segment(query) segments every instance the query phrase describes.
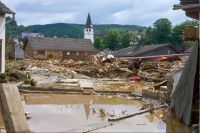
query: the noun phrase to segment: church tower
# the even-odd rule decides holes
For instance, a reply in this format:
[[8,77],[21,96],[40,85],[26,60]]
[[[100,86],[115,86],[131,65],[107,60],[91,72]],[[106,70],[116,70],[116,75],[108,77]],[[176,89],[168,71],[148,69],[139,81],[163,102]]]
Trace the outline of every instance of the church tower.
[[89,39],[93,42],[91,43],[94,43],[94,34],[93,27],[90,15],[90,14],[89,12],[86,24],[84,31],[84,39]]

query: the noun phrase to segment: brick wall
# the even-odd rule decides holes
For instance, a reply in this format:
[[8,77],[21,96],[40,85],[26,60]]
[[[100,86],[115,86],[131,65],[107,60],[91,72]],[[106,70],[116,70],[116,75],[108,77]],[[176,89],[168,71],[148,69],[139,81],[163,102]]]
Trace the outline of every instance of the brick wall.
[[68,59],[79,60],[83,60],[89,56],[93,54],[93,52],[89,51],[53,51],[37,50],[33,50],[27,45],[25,52],[26,57],[30,57],[36,59]]

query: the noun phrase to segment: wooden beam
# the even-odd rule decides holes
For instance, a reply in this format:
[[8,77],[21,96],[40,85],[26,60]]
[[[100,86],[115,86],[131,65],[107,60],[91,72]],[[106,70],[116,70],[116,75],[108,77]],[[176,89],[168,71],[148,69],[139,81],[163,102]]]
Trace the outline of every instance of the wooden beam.
[[187,26],[185,27],[184,36],[184,40],[198,40],[199,38],[199,28],[197,27],[191,26]]
[[23,132],[28,133],[30,132],[28,126],[24,111],[20,96],[18,89],[16,84],[0,84],[0,105],[3,118],[6,130],[9,133]]

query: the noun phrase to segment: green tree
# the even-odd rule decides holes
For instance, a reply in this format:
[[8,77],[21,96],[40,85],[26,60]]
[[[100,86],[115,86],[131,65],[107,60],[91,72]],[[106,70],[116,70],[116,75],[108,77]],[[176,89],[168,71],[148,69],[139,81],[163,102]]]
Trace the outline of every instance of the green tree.
[[135,43],[137,40],[136,34],[133,32],[128,32],[130,31],[126,32],[122,32],[121,37],[121,47],[119,48],[125,48],[130,46],[132,44],[130,43]]
[[190,25],[194,26],[198,26],[198,21],[194,20],[190,21],[188,20],[180,24],[175,26],[176,27],[173,27],[171,34],[170,42],[175,45],[180,45],[184,43],[183,36],[182,36],[184,32],[185,28],[185,26]]
[[106,35],[104,38],[104,41],[103,39],[105,46],[106,44],[106,48],[109,48],[111,50],[115,50],[120,47],[120,37],[119,33],[115,30],[110,30]]
[[144,35],[142,35],[140,42],[141,44],[146,45],[150,45],[153,41],[153,33],[152,32],[153,30],[150,26],[146,31]]
[[170,21],[166,18],[163,18],[159,19],[153,24],[154,28],[152,32],[153,38],[152,38],[154,43],[165,43],[169,42],[170,38],[171,31],[172,29],[172,25]]
[[102,38],[101,37],[97,37],[95,40],[94,45],[96,49],[100,49],[103,48],[102,42]]

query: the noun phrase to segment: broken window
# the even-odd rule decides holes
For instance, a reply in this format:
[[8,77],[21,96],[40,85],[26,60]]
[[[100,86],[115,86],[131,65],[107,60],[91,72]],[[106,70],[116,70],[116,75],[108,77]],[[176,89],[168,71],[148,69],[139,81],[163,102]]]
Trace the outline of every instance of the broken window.
[[80,54],[77,50],[76,55],[77,56],[81,55]]
[[67,52],[67,56],[68,56],[72,53],[69,52]]
[[45,55],[45,51],[41,50],[37,51],[37,53],[41,55]]

